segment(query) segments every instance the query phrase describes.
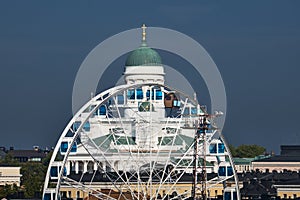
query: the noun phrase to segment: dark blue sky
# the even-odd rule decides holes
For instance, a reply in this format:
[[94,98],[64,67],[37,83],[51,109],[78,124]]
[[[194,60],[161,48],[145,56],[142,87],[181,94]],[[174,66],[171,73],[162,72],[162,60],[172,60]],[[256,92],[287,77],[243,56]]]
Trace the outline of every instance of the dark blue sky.
[[[227,139],[232,145],[249,144],[257,144],[279,153],[279,144],[300,144],[299,118],[300,86],[299,76],[300,70],[300,1],[294,1],[255,0],[243,1],[193,1],[189,2],[176,0],[167,2],[157,1],[112,1],[104,3],[99,1],[58,1],[54,2],[28,1],[1,1],[0,6],[0,88],[1,94],[0,103],[1,109],[0,122],[1,128],[0,146],[14,146],[19,149],[30,148],[34,145],[39,145],[43,148],[54,146],[62,130],[71,118],[72,101],[72,88],[76,73],[87,54],[100,42],[119,32],[139,27],[145,22],[148,26],[169,28],[185,33],[203,45],[217,65],[222,75],[227,92],[228,110],[224,132]],[[112,64],[107,76],[121,76],[125,55]],[[162,52],[163,60],[170,66],[174,65],[183,67],[186,63],[167,53]],[[199,86],[203,91],[203,103],[210,103],[205,86]],[[101,90],[112,86],[108,79],[103,81]]]

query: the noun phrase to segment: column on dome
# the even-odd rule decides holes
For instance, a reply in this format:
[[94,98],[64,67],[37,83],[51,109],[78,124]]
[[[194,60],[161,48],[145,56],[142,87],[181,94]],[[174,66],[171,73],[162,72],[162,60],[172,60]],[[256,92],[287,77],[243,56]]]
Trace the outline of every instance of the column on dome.
[[83,173],[86,173],[87,172],[88,162],[89,161],[83,161]]
[[79,172],[79,161],[75,161],[75,173],[78,174]]
[[98,166],[97,162],[94,162],[94,170],[95,172],[98,168]]
[[65,168],[66,166],[66,175],[69,175],[70,173],[70,165],[71,167],[70,163],[71,165],[70,161],[67,161],[66,164]]

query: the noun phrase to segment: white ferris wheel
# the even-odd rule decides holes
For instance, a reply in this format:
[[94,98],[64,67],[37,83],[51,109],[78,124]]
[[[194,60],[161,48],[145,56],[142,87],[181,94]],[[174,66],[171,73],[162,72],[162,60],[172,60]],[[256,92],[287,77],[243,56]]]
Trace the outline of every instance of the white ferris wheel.
[[[182,93],[163,85],[146,83],[140,84],[118,86],[101,93],[93,98],[84,106],[80,110],[66,126],[54,150],[45,181],[44,199],[56,199],[71,196],[70,192],[76,191],[77,198],[112,199],[187,199],[191,197],[214,197],[219,196],[230,179],[232,183],[236,177],[231,157],[227,146],[222,136],[214,125],[210,115],[195,101]],[[78,162],[85,160],[83,164]]]
[[142,45],[128,56],[124,75],[126,84],[111,88],[95,96],[80,109],[69,122],[62,133],[54,149],[46,175],[43,193],[43,200],[74,199],[95,199],[124,200],[143,199],[147,200],[172,199],[216,199],[223,195],[225,199],[240,199],[237,177],[229,149],[222,135],[214,123],[213,118],[220,114],[211,115],[194,99],[183,93],[164,84],[164,71],[160,57],[157,52],[147,46],[145,28],[143,26]]

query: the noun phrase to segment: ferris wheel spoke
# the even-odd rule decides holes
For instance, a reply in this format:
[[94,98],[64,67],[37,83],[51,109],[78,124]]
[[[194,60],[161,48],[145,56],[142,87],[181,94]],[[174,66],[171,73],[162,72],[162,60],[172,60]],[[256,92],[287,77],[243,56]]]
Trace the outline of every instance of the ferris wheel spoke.
[[[119,124],[121,124],[121,129],[123,133],[124,131],[125,137],[127,140],[127,144],[128,144],[129,144],[127,136],[125,132],[125,128],[123,124],[121,119],[121,115],[115,98],[113,98],[115,107],[116,107],[117,112],[118,116],[117,120],[119,121]],[[112,135],[114,139],[116,147],[118,154],[119,161],[120,160],[122,160],[120,153],[120,149],[118,146],[117,148],[118,142],[119,139],[117,139],[114,131],[112,131]],[[122,175],[125,174],[125,179],[127,184],[129,184],[129,178],[127,177],[127,173],[124,173],[125,172],[127,171],[123,170],[123,173]],[[108,120],[109,124],[111,124],[111,120],[110,119]],[[126,145],[122,145],[119,147],[123,148],[122,147]],[[123,164],[123,168],[124,170],[124,166]],[[120,169],[115,169],[118,170]],[[128,147],[129,145],[127,145]]]
[[[183,158],[185,158],[190,152],[190,151],[192,148],[194,144],[194,142],[193,142],[182,156],[173,167],[174,168],[170,171],[171,172],[165,175],[167,175],[165,179],[164,180],[162,179],[160,183],[160,188],[159,186],[158,190],[161,190],[161,187],[165,184],[168,179],[170,179],[171,173],[173,173],[176,169],[180,170],[178,168],[180,163],[183,162]],[[182,171],[182,172],[178,178],[177,178],[175,182],[177,183],[184,174],[184,171],[188,169],[192,164],[192,158],[191,160],[185,167],[181,169]]]
[[[114,176],[114,175],[108,172],[104,169],[103,168],[99,163],[98,161],[97,163],[98,167],[103,170],[103,171],[105,174],[105,175],[116,189],[119,191],[121,191],[119,187],[118,187],[116,183],[117,183],[117,180]],[[92,177],[91,182],[93,181],[94,176],[95,177],[93,174],[93,178]],[[96,169],[95,174],[97,171]],[[112,178],[114,177],[114,179]]]
[[[119,178],[115,180],[115,181],[119,179],[120,180],[128,187],[126,188],[130,190],[132,194],[134,194],[130,187],[128,179],[127,182],[118,171],[113,164],[114,163],[112,163],[107,159],[106,158],[104,152],[100,149],[99,148],[93,141],[92,139],[88,137],[91,142],[92,145],[93,143],[93,148],[87,149],[87,151],[92,155],[90,156],[101,154],[104,159],[105,157],[106,164],[107,162],[110,166],[112,170],[113,169],[118,177]],[[97,152],[95,153],[90,152],[93,150],[97,150]],[[116,184],[113,185],[116,186]],[[86,145],[85,147],[87,147]]]
[[[166,176],[165,180],[162,178],[160,180],[160,185],[158,190],[156,194],[156,198],[157,198],[157,194],[160,190],[161,188],[161,184],[162,186],[169,177],[170,179],[170,174],[166,174],[167,167],[170,162],[172,149],[170,149],[168,154],[168,158],[165,164],[162,177],[165,175],[167,175],[167,178]],[[184,105],[180,115],[180,121],[177,122],[176,130],[175,132],[175,136],[173,138],[171,146],[174,146],[175,140],[176,142],[176,138],[178,135],[178,131],[180,127],[180,123],[182,119],[184,110],[186,105],[188,101],[188,98],[186,98],[184,102]],[[166,135],[165,134],[163,135],[158,147],[158,152],[160,151],[162,144],[163,139]],[[168,125],[168,123],[166,123],[165,127],[165,131],[167,129]],[[178,178],[176,182],[179,180]],[[158,159],[158,154],[157,157]],[[186,152],[188,152],[187,150]]]
[[[129,144],[131,144],[130,143],[127,136],[129,134],[126,134],[124,125],[122,120],[121,119],[121,115],[119,110],[118,105],[115,98],[114,99],[115,105],[118,115],[117,120],[119,120],[119,124],[121,124],[122,131],[123,129],[124,131],[126,141],[126,145],[123,145],[121,142],[121,145],[119,145],[120,148],[117,147],[118,154],[119,156],[119,160],[122,160],[120,152],[120,150],[122,147],[129,152],[129,155],[128,155],[132,162],[136,164],[137,165],[139,164],[138,160],[135,159],[132,151]],[[129,183],[132,177],[133,179],[134,175],[133,173],[129,178],[127,174],[128,173],[124,173],[127,181],[128,186],[131,183]],[[116,142],[117,144],[118,140],[115,136],[115,134],[113,134],[114,139]],[[123,171],[125,172],[126,170],[124,164],[123,165]],[[109,121],[108,119],[109,123],[111,123],[110,120]]]
[[[176,178],[178,179],[174,179],[171,183],[173,184],[168,184],[168,192],[167,190],[166,195],[164,195],[162,199],[165,199],[170,192],[173,191],[174,188],[176,188],[177,184],[184,174],[184,172],[183,172]],[[191,161],[186,167],[186,169],[190,168],[191,167],[193,162]]]

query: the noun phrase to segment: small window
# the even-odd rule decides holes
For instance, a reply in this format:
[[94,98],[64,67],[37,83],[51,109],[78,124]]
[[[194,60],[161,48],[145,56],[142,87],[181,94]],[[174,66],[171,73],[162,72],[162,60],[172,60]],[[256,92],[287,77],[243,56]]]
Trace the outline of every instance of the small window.
[[150,100],[150,96],[152,101],[153,99],[154,101],[154,90],[152,89],[150,93],[150,90],[147,90],[146,94],[147,100]]
[[183,114],[185,115],[189,115],[189,108],[185,108]]
[[77,143],[75,141],[71,149],[71,152],[75,153],[73,152],[77,152]]
[[90,131],[90,124],[88,120],[84,125],[83,128],[85,131]]
[[173,106],[176,107],[180,107],[181,103],[179,100],[174,100],[173,102]]
[[149,102],[139,102],[138,108],[139,112],[147,112],[152,111],[153,113],[154,109],[154,106]]
[[135,90],[131,89],[127,91],[127,98],[131,100],[135,100]]
[[51,194],[50,193],[46,193],[44,196],[43,200],[51,200]]
[[52,166],[50,170],[50,176],[53,177],[57,177],[58,175],[58,167],[56,166]]
[[60,147],[60,151],[63,153],[67,152],[68,146],[68,142],[62,142]]
[[192,115],[196,115],[197,113],[197,108],[191,108],[191,113]]
[[81,123],[80,121],[76,121],[73,125],[73,130],[76,131],[77,131]]
[[225,151],[225,147],[223,143],[219,143],[218,146],[218,153],[224,153]]
[[142,89],[138,88],[140,89],[136,89],[136,99],[140,99],[139,100],[143,99],[143,93]]
[[233,200],[237,200],[237,192],[233,192],[232,196],[233,194]]
[[[63,169],[63,176],[66,176],[67,171],[65,166]],[[61,167],[59,167],[59,170],[61,170]]]
[[162,91],[160,90],[156,90],[156,100],[162,100]]
[[219,167],[218,171],[218,175],[221,176],[226,176],[226,167],[224,166],[220,166],[222,167]]
[[210,144],[209,148],[209,152],[212,153],[217,153],[217,145],[215,144]]
[[123,95],[119,95],[118,94],[117,99],[118,104],[124,104],[124,96]]
[[99,109],[99,115],[106,115],[106,106],[105,105],[101,105]]
[[229,191],[225,192],[224,196],[224,200],[231,200],[232,199],[231,196],[231,192],[227,192]]
[[228,166],[227,169],[227,176],[232,176],[233,174],[233,168],[230,166]]

